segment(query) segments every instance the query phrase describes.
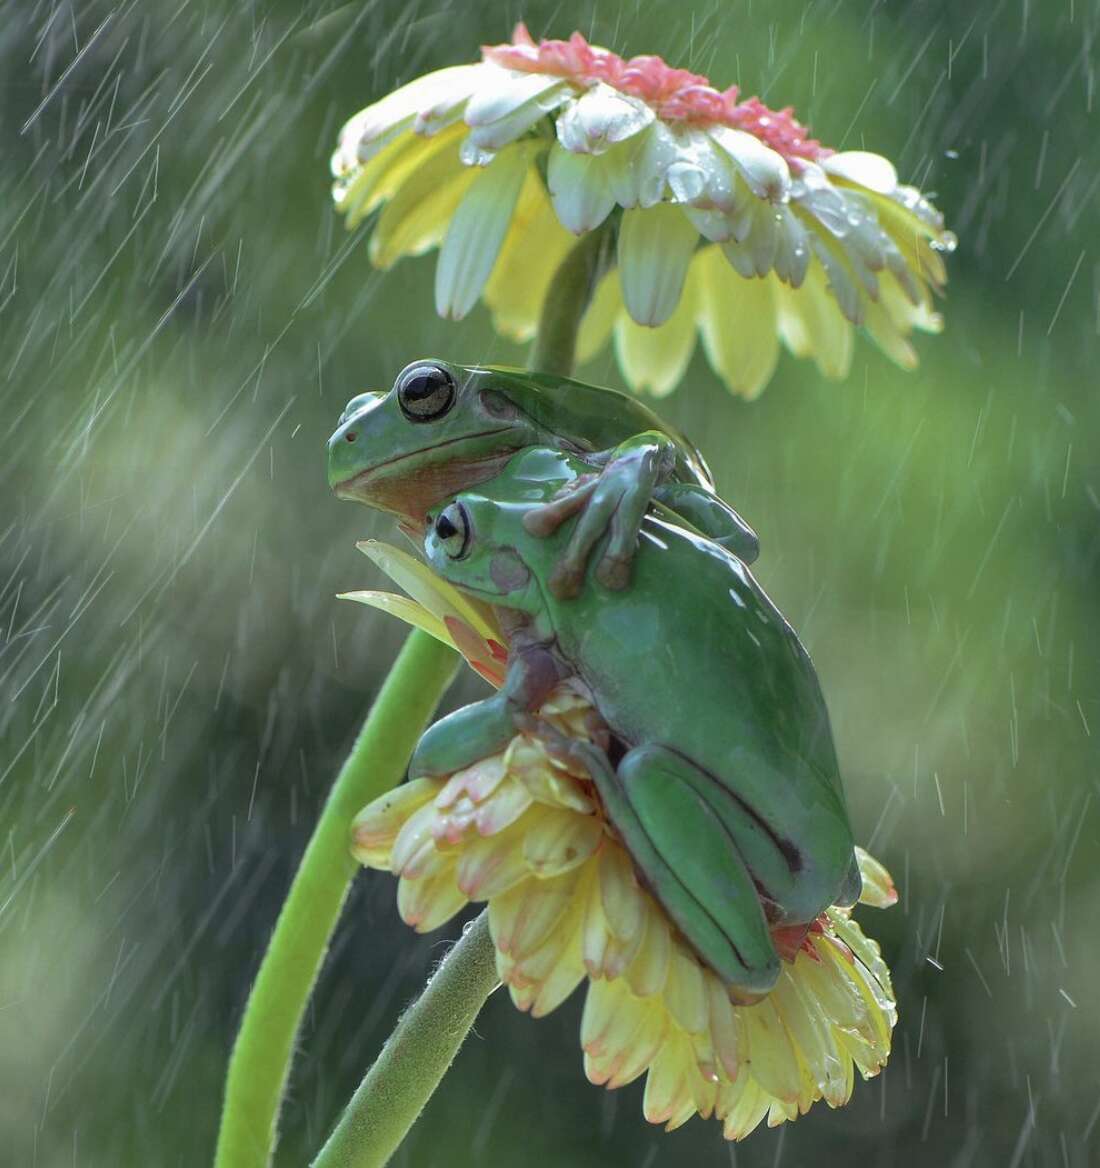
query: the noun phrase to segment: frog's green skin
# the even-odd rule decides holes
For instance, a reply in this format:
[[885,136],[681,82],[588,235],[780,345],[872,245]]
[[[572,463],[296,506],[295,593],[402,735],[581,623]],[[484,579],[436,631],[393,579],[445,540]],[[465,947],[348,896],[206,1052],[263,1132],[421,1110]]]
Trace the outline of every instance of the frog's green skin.
[[561,546],[551,588],[562,597],[577,595],[594,543],[610,532],[599,566],[599,579],[610,588],[625,587],[643,513],[653,497],[673,509],[681,520],[752,563],[759,549],[754,531],[714,493],[712,477],[697,449],[638,400],[618,391],[517,369],[458,365],[433,359],[415,362],[402,371],[389,393],[365,393],[350,400],[328,445],[328,479],[336,494],[394,514],[415,531],[421,530],[426,512],[444,499],[496,476],[519,449],[542,446],[582,457],[593,475],[568,497],[530,516],[531,531],[547,535],[578,511],[584,512],[569,546]]
[[466,492],[431,515],[425,555],[439,575],[513,616],[508,677],[500,693],[442,719],[421,738],[409,772],[416,776],[449,774],[501,748],[564,677],[578,676],[624,751],[615,766],[596,746],[560,741],[557,747],[588,768],[611,818],[653,891],[702,958],[728,983],[753,994],[773,986],[780,966],[769,929],[809,925],[829,904],[853,904],[860,887],[851,831],[826,709],[813,666],[796,635],[739,559],[705,539],[653,516],[646,515],[630,588],[612,594],[590,578],[579,598],[563,604],[547,586],[568,527],[551,538],[531,538],[524,515],[584,472],[585,463],[553,451],[522,452],[483,492]]

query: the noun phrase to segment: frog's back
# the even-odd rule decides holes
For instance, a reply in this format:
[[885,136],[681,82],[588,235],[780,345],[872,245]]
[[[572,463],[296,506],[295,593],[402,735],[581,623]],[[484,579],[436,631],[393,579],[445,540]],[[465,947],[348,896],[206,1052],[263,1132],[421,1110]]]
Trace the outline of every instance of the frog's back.
[[[551,602],[560,648],[591,688],[607,722],[629,746],[659,741],[730,786],[778,834],[805,840],[819,834],[848,839],[847,856],[852,852],[846,809],[827,711],[814,668],[796,635],[741,561],[712,543],[655,519],[647,519],[636,559],[632,586],[624,592],[607,592],[590,576],[586,587],[594,602],[573,622],[569,602]],[[842,844],[836,862],[845,863]]]

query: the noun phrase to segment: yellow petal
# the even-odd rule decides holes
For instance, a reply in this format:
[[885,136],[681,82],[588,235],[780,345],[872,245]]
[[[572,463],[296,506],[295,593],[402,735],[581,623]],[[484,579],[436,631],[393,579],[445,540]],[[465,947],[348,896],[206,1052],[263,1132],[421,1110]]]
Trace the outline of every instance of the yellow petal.
[[[668,1014],[658,1003],[651,1002],[646,1004],[628,1043],[611,1051],[595,1054],[585,1051],[584,1066],[586,1075],[592,1083],[614,1089],[632,1082],[648,1069],[664,1042],[668,1027]],[[588,993],[592,993],[596,986],[608,983],[591,983]]]
[[475,838],[464,847],[456,866],[456,883],[461,892],[469,899],[483,901],[504,893],[529,875],[523,856],[523,825],[517,825],[512,829],[493,836]]
[[621,940],[641,935],[644,922],[645,904],[630,861],[625,850],[619,846],[607,846],[600,852],[599,871],[600,903],[611,932]]
[[672,944],[668,925],[663,913],[656,906],[651,904],[646,914],[644,938],[625,975],[634,993],[641,997],[659,994],[664,989],[668,976]]
[[497,947],[516,960],[520,960],[537,949],[561,920],[571,905],[577,886],[577,872],[574,870],[559,877],[543,880],[531,877],[490,902],[490,927]]
[[675,1115],[690,1106],[689,1114],[695,1111],[695,1096],[693,1078],[696,1072],[694,1058],[690,1043],[684,1034],[673,1029],[666,1035],[666,1039],[650,1066],[643,1099],[643,1113],[647,1121],[654,1123],[669,1124]]
[[696,1033],[707,1029],[710,1013],[703,968],[678,939],[672,946],[667,980],[663,995],[666,1006],[679,1026],[688,1033]]
[[897,903],[898,894],[889,872],[879,861],[864,849],[858,846],[854,849],[862,880],[862,890],[859,903],[879,908],[887,908]]
[[771,378],[777,364],[779,347],[774,286],[779,283],[773,275],[763,279],[745,279],[732,269],[718,246],[702,248],[692,264],[699,284],[698,317],[703,343],[709,362],[729,389],[750,399],[757,397]]
[[518,341],[527,341],[534,335],[550,281],[575,241],[560,223],[554,213],[542,182],[534,168],[529,168],[498,259],[484,290],[484,300],[491,310],[495,331]]
[[374,868],[389,870],[392,846],[405,823],[414,813],[433,799],[441,787],[438,779],[422,778],[405,783],[379,796],[359,812],[351,823],[352,855],[359,863]]
[[424,878],[413,880],[402,878],[398,885],[398,908],[402,919],[420,933],[428,932],[442,925],[466,905],[467,899],[458,889],[455,881],[453,864],[448,864]]
[[620,314],[615,325],[615,340],[618,362],[628,383],[634,390],[649,392],[657,396],[665,396],[679,384],[689,364],[696,340],[695,312],[696,300],[690,269],[680,299],[669,319],[659,327],[649,328],[635,323],[625,311]]
[[706,991],[709,1010],[709,1030],[715,1053],[723,1071],[730,1080],[736,1079],[740,1069],[739,1028],[734,1017],[734,1009],[726,989],[714,974],[707,970],[706,977]]
[[452,585],[435,574],[428,566],[411,554],[381,541],[369,540],[359,542],[356,546],[415,600],[441,621],[451,615],[465,622],[487,641],[487,652],[492,651],[489,642],[495,641],[499,647],[503,637],[489,608],[472,600]]
[[769,995],[756,1004],[739,1010],[738,1016],[743,1025],[741,1036],[744,1040],[743,1066],[752,1074],[763,1090],[775,1099],[796,1103],[800,1092],[799,1064],[788,1034]]
[[433,138],[425,138],[410,132],[403,134],[367,163],[361,166],[342,191],[337,207],[338,211],[346,216],[346,226],[350,230],[377,207],[394,196],[407,179],[437,155],[451,154],[456,160],[458,147],[465,131],[460,124],[448,128]]
[[463,166],[459,160],[457,147],[452,145],[434,155],[402,184],[386,204],[374,228],[369,245],[369,255],[374,266],[386,270],[404,256],[421,254],[440,243],[445,235],[454,213],[476,176],[476,172]]
[[338,598],[354,601],[386,612],[427,633],[445,644],[456,647],[444,623],[415,600],[395,594],[370,590],[339,593]]
[[851,325],[845,320],[835,299],[828,291],[824,269],[816,256],[808,268],[803,285],[796,291],[774,279],[772,290],[776,297],[780,336],[795,356],[811,356],[824,376],[837,379],[846,376],[851,364],[853,345],[853,331]]
[[594,815],[582,815],[570,810],[548,810],[539,815],[529,817],[525,822],[526,835],[523,845],[523,858],[530,871],[541,877],[556,876],[586,862],[596,850],[603,836],[602,821]]

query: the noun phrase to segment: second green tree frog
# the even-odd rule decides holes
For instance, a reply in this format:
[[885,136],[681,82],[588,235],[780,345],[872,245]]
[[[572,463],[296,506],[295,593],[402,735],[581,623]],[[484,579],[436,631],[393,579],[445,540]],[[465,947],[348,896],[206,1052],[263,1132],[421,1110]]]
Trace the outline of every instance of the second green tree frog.
[[[572,519],[552,537],[532,537],[528,516],[586,473],[585,462],[553,451],[533,450],[518,454],[482,492],[466,492],[431,513],[424,554],[435,571],[507,617],[511,653],[505,685],[498,693],[440,720],[421,738],[410,767],[411,776],[450,774],[501,749],[519,728],[539,732],[591,775],[607,813],[652,891],[701,957],[727,982],[748,995],[770,990],[780,971],[772,930],[799,936],[829,904],[854,904],[861,884],[828,715],[815,670],[795,633],[737,557],[674,524],[647,514],[629,588],[613,593],[600,586],[593,567],[580,597],[563,604],[549,586]],[[534,718],[541,701],[565,677],[579,678],[614,737],[610,750],[557,738]]]
[[328,479],[336,494],[397,515],[412,531],[421,532],[426,512],[442,500],[494,477],[518,450],[528,447],[548,448],[575,455],[587,463],[585,472],[560,499],[551,499],[528,519],[531,532],[548,536],[564,521],[579,514],[569,545],[562,547],[548,586],[562,599],[578,594],[592,549],[607,533],[596,575],[607,588],[625,587],[644,512],[653,498],[672,509],[682,521],[750,563],[757,557],[758,543],[754,531],[714,493],[712,477],[696,447],[638,400],[624,393],[565,378],[494,366],[464,366],[432,359],[414,362],[401,371],[390,391],[364,393],[350,400],[328,445]]

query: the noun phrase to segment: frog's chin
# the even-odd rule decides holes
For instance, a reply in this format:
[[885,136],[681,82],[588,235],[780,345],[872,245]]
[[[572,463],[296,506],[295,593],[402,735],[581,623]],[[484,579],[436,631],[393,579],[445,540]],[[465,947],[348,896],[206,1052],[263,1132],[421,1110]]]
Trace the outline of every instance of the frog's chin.
[[[504,427],[451,440],[404,454],[363,470],[332,487],[337,497],[389,512],[414,523],[420,523],[431,508],[461,491],[495,477],[523,443],[508,444],[504,436],[515,433],[513,427]],[[427,452],[449,448],[447,461],[420,461]],[[503,441],[496,449],[485,451],[485,441],[499,435]]]

